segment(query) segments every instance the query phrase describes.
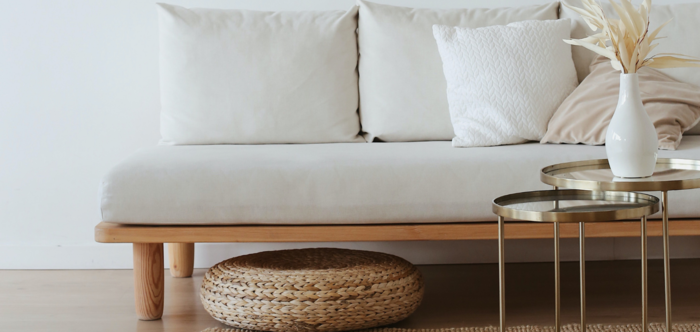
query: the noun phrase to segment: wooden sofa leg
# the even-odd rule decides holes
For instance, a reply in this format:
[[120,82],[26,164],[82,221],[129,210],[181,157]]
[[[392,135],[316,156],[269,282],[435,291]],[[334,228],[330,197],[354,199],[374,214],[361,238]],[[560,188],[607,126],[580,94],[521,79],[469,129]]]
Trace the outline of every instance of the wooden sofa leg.
[[135,299],[136,313],[139,319],[144,320],[154,320],[162,318],[164,303],[164,266],[163,243],[134,243],[133,248],[135,291]]
[[168,243],[170,273],[172,277],[181,278],[192,277],[194,266],[194,243]]

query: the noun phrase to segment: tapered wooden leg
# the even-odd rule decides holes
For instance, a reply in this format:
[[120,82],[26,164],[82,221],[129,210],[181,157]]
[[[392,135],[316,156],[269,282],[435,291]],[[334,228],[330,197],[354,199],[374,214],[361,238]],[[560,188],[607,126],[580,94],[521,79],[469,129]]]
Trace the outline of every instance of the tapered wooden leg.
[[139,319],[144,320],[153,320],[160,319],[163,313],[164,297],[164,270],[163,243],[134,243],[133,248],[135,291],[135,301],[136,313]]
[[194,264],[194,243],[168,243],[170,273],[172,277],[182,278],[191,277],[193,272]]

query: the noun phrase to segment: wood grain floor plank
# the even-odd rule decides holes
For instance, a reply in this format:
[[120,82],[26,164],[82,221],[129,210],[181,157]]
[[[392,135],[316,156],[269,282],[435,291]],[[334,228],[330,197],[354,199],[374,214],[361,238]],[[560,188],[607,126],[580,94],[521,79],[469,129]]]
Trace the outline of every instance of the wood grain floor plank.
[[[201,279],[205,270],[196,269],[192,278],[173,278],[166,274],[164,288],[166,296],[163,319],[154,321],[138,321],[135,316],[133,270],[18,271],[0,270],[0,331],[32,331],[73,332],[80,331],[197,332],[209,327],[224,327],[205,313],[198,296]],[[425,278],[426,290],[424,302],[412,316],[395,326],[409,328],[438,328],[494,325],[498,323],[497,264],[475,264],[471,265],[444,265],[418,266]],[[640,272],[639,260],[590,262],[587,266],[589,323],[629,324],[638,322],[641,312],[639,304]],[[549,263],[506,264],[508,325],[552,325],[554,312],[553,265]],[[674,318],[676,322],[696,323],[700,321],[700,259],[678,259],[672,261]],[[576,323],[578,319],[578,267],[576,262],[562,263],[562,323]],[[650,321],[663,322],[663,267],[660,260],[651,260],[649,273]]]

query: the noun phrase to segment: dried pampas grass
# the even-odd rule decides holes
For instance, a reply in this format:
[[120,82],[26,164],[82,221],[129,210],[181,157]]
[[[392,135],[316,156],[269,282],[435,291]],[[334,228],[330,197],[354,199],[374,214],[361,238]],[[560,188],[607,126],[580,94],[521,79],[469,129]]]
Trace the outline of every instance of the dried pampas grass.
[[572,7],[564,4],[569,8],[581,15],[584,20],[592,30],[600,32],[583,39],[563,40],[567,43],[584,47],[610,59],[612,67],[625,73],[636,73],[641,67],[648,66],[654,68],[700,67],[700,59],[673,53],[662,53],[649,57],[649,53],[659,44],[653,41],[662,38],[657,35],[662,28],[670,22],[666,22],[650,33],[649,28],[649,16],[651,8],[651,0],[646,0],[637,8],[628,0],[622,0],[620,5],[613,0],[609,1],[620,19],[614,19],[606,17],[601,5],[594,0],[582,0],[583,8]]

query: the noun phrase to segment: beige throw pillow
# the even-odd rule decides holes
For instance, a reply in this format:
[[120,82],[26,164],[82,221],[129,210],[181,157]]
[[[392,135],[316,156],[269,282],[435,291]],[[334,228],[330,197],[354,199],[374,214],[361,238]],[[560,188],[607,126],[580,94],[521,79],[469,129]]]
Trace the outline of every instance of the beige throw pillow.
[[[596,145],[601,145],[605,143],[606,130],[617,105],[619,89],[619,71],[614,70],[606,58],[600,57],[590,65],[590,73],[574,92],[566,98],[550,120],[547,131],[540,143],[562,143]],[[660,149],[675,150],[680,143],[682,134],[696,124],[700,118],[700,88],[691,84],[680,82],[653,68],[645,67],[638,72],[642,100],[649,115],[657,130]]]
[[[700,45],[697,41],[697,32],[700,27],[700,3],[653,5],[650,14],[650,31],[654,30],[664,23],[669,22],[663,29],[661,35],[669,37],[662,40],[652,53],[678,53],[696,57],[700,57]],[[571,18],[572,24],[571,37],[578,39],[594,34],[584,21],[580,14],[566,6],[582,7],[581,0],[563,0],[560,9],[560,18]],[[580,82],[589,74],[589,67],[598,55],[581,46],[572,46],[572,54]],[[700,69],[694,68],[672,68],[662,70],[665,74],[681,82],[693,84],[700,87]],[[616,18],[616,14],[611,4],[603,0],[602,5],[606,14]],[[700,135],[700,125],[688,130],[687,135]]]

